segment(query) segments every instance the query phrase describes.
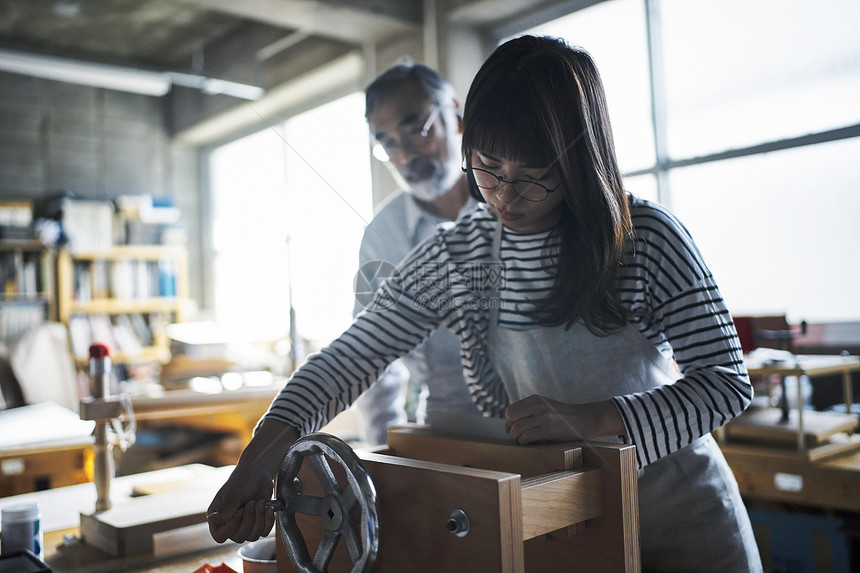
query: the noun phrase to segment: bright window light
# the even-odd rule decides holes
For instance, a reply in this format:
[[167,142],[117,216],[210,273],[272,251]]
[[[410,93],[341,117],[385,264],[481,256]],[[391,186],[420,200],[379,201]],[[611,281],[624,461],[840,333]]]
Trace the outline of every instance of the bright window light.
[[364,94],[358,93],[290,119],[286,124],[286,138],[290,145],[286,155],[286,183],[290,191],[287,219],[290,237],[291,265],[293,276],[293,294],[299,332],[306,338],[321,343],[328,343],[351,324],[355,301],[353,282],[358,266],[358,253],[363,232],[373,215],[370,158],[368,151],[369,132],[364,116]]
[[699,0],[661,0],[668,120],[667,135],[670,155],[676,158],[690,157],[828,130],[860,122],[860,2],[854,0]]
[[321,345],[336,337],[351,321],[354,298],[352,282],[358,263],[358,250],[363,229],[372,216],[372,197],[363,94],[356,93],[292,118],[287,122],[215,149],[211,157],[211,177],[214,223],[215,315],[218,322],[237,338],[259,341],[285,338],[289,332],[290,288],[299,335]]

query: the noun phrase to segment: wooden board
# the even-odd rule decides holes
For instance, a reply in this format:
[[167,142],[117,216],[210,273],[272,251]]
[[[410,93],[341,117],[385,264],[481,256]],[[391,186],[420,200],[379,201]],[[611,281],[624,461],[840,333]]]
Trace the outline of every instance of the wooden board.
[[593,442],[582,446],[583,467],[601,468],[602,510],[600,515],[587,521],[583,530],[570,537],[561,531],[525,542],[526,571],[540,573],[552,571],[610,572],[617,571],[632,572],[641,570],[641,560],[639,542],[638,488],[635,447],[630,445]]
[[[458,465],[515,471],[523,473],[523,484],[529,484],[528,478],[562,470],[600,469],[600,500],[590,502],[601,506],[601,514],[585,522],[583,527],[566,528],[532,540],[524,533],[526,562],[526,571],[554,571],[576,554],[572,571],[634,571],[640,568],[637,469],[634,446],[597,442],[521,446],[512,442],[447,434],[439,436],[420,426],[404,426],[390,430],[388,440],[391,453],[405,457],[426,459]],[[530,513],[540,516],[541,506],[531,507],[525,494],[523,504],[524,520],[530,519]],[[584,508],[581,517],[590,510]]]
[[601,482],[601,469],[555,472],[523,480],[521,486],[523,535],[524,541],[565,528],[582,524],[592,518],[599,516],[603,510]]
[[854,453],[835,456],[824,461],[812,461],[795,456],[788,456],[771,448],[744,446],[733,444],[719,444],[737,480],[742,495],[750,499],[782,502],[814,507],[860,512],[860,453],[857,449],[860,442],[854,440],[855,448]]
[[[781,412],[779,408],[760,408],[748,410],[733,420],[725,426],[726,439],[733,440],[779,443],[796,445],[798,441],[799,419],[797,410],[791,411],[788,422],[780,422]],[[833,436],[840,433],[851,433],[857,427],[858,417],[850,414],[804,410],[803,415],[803,432],[806,446],[811,448],[825,443]]]
[[[226,480],[228,467],[216,470],[196,472],[184,483],[166,480],[137,484],[137,492],[150,491],[158,493],[127,498],[112,494],[113,505],[110,509],[95,513],[80,513],[80,530],[84,542],[114,556],[130,556],[142,554],[152,554],[155,548],[155,534],[205,523],[206,510],[215,494]],[[167,488],[161,488],[158,484],[167,484]]]
[[393,427],[388,434],[388,454],[410,459],[438,462],[457,466],[474,467],[519,474],[524,478],[536,476],[556,471],[576,469],[582,466],[582,447],[569,445],[521,446],[509,440],[502,441],[485,438],[464,437],[451,434],[441,435],[432,433],[425,427],[417,426],[405,427]]
[[[380,573],[429,570],[436,571],[471,571],[522,572],[522,530],[518,520],[520,475],[470,468],[462,468],[430,462],[414,461],[380,454],[358,452],[377,489],[381,537],[375,571]],[[311,556],[322,535],[322,521],[315,517],[296,515]],[[449,516],[454,509],[462,509],[469,517],[471,528],[469,535],[459,537],[447,531],[446,524]],[[307,462],[299,474],[304,495],[322,496],[322,491]],[[339,542],[329,567],[329,571],[349,571],[352,563],[343,542]],[[278,573],[296,571],[288,558],[278,560]]]

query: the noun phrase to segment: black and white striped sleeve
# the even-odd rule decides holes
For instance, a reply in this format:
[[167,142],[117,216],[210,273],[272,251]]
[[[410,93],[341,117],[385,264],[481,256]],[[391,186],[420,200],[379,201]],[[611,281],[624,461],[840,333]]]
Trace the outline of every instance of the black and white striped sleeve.
[[674,383],[644,392],[616,397],[615,402],[622,415],[630,437],[637,447],[638,464],[642,467],[689,444],[724,424],[742,412],[751,402],[753,391],[746,370],[736,330],[716,284],[686,228],[673,216],[658,205],[634,209],[635,240],[625,258],[625,270],[619,281],[622,297],[629,306],[644,313],[638,328],[657,346],[670,345],[682,376]]

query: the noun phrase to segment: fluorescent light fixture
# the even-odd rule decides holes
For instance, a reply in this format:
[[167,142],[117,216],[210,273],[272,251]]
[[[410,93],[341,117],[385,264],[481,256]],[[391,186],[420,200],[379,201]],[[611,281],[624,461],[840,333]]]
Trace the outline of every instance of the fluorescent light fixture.
[[260,99],[264,95],[264,90],[259,87],[225,80],[175,72],[168,72],[167,74],[171,82],[176,85],[180,85],[198,89],[210,95],[214,95],[221,94],[252,101]]
[[31,54],[10,50],[0,49],[0,70],[53,80],[154,96],[163,96],[171,89],[170,77],[163,73],[138,70],[100,64],[84,63],[68,59]]
[[221,94],[247,100],[259,100],[265,91],[259,87],[241,83],[195,75],[173,72],[158,72],[100,64],[83,62],[57,57],[32,54],[12,50],[0,49],[0,70],[9,72],[59,81],[159,97],[168,93],[174,84],[198,89],[210,95]]

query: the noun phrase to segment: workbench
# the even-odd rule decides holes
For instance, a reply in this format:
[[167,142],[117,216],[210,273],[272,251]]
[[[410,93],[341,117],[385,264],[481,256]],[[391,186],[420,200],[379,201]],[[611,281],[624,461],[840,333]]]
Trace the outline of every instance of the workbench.
[[[860,512],[860,436],[856,432],[858,417],[852,413],[853,394],[851,384],[851,374],[860,370],[860,358],[853,356],[796,355],[792,361],[763,363],[746,359],[750,378],[758,376],[808,376],[814,385],[814,378],[838,374],[843,378],[845,412],[823,412],[799,408],[790,411],[788,420],[782,420],[779,408],[751,408],[725,426],[721,433],[720,446],[737,480],[742,496],[751,501],[771,501],[850,512]],[[798,382],[798,404],[802,404],[801,386]]]
[[743,498],[754,501],[771,501],[843,511],[860,512],[860,452],[853,453],[815,462],[789,455],[779,449],[722,443],[720,446],[735,476]]
[[259,420],[267,410],[273,399],[282,388],[282,384],[277,383],[268,386],[250,387],[215,393],[206,393],[193,390],[171,390],[155,396],[132,396],[132,404],[136,419],[145,424],[157,425],[161,424],[180,425],[202,429],[228,432],[237,435],[243,447],[250,441],[254,429]]
[[[797,377],[797,404],[804,404],[803,390],[798,378],[806,375],[814,384],[814,378],[836,374],[842,376],[845,409],[845,413],[813,411],[800,407],[782,413],[778,408],[751,408],[726,425],[726,440],[770,441],[776,443],[792,441],[796,444],[796,449],[810,461],[821,459],[821,452],[827,457],[848,451],[852,446],[843,444],[838,451],[821,450],[816,453],[814,449],[825,445],[831,436],[844,433],[852,434],[857,424],[857,416],[852,414],[853,393],[851,379],[852,372],[860,371],[860,356],[835,356],[795,355],[789,360],[774,362],[763,362],[746,357],[746,363],[750,379],[761,376]],[[770,383],[767,390],[770,394]]]
[[0,498],[39,490],[83,483],[92,480],[92,434],[93,423],[80,420],[76,413],[52,402],[0,411]]
[[[4,498],[0,499],[0,506],[22,503],[40,503],[42,515],[41,521],[45,538],[45,561],[55,573],[91,573],[120,571],[162,573],[191,573],[206,563],[217,565],[223,562],[238,572],[242,572],[242,562],[236,553],[240,545],[230,542],[218,546],[211,538],[205,521],[179,535],[169,536],[159,548],[157,555],[149,554],[116,557],[80,540],[80,514],[93,511],[97,492],[92,482]],[[133,499],[143,499],[136,494],[151,492],[150,494],[169,492],[180,494],[191,489],[201,498],[210,500],[226,479],[232,467],[216,468],[195,464],[112,479],[111,496],[115,506]],[[192,552],[185,552],[183,544],[193,548]],[[205,504],[200,511],[205,513]]]

